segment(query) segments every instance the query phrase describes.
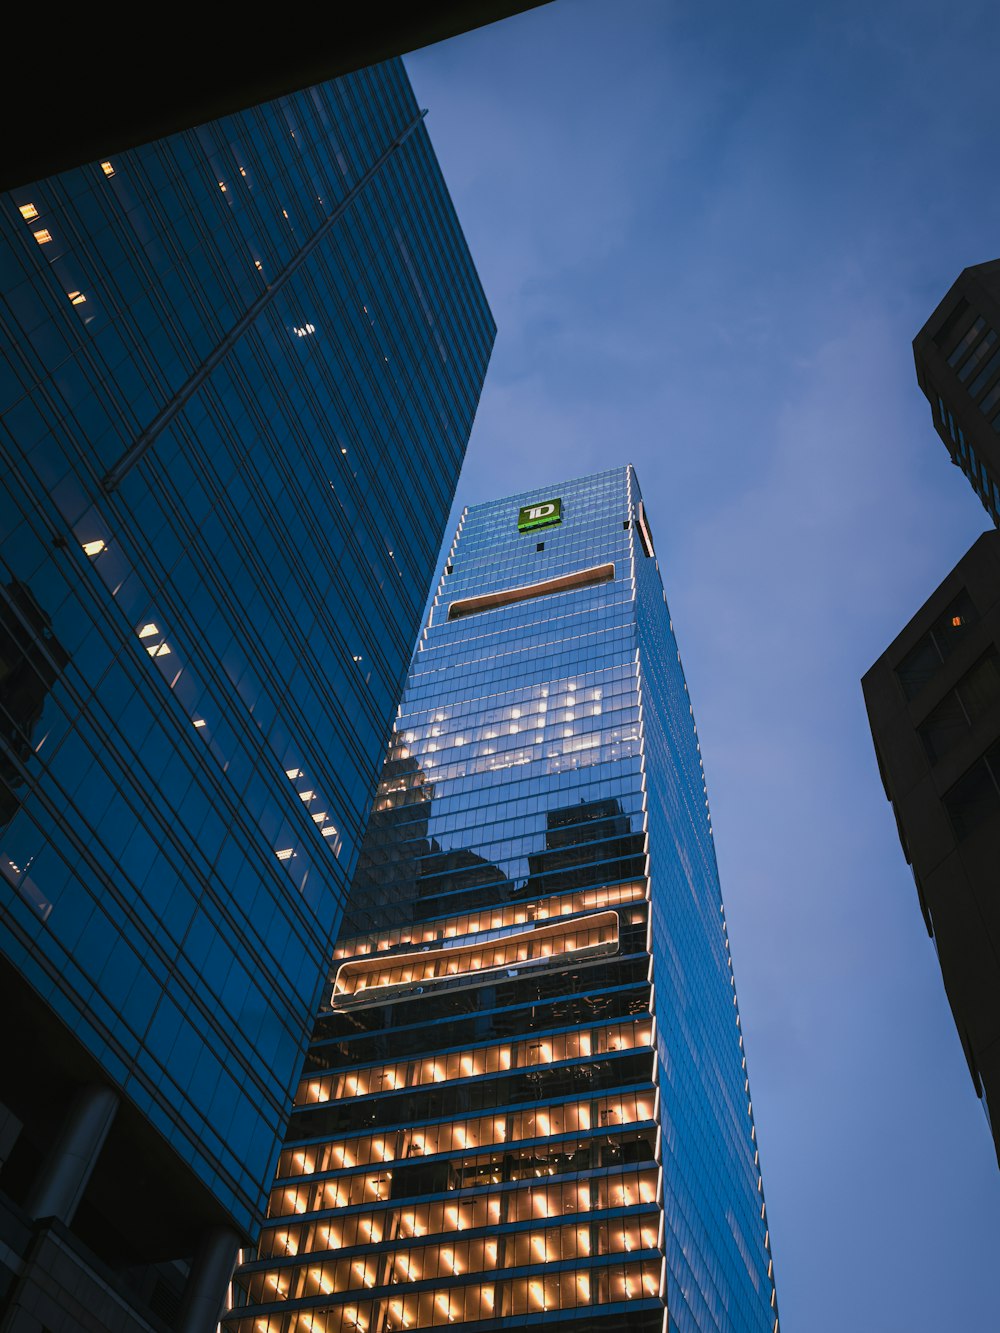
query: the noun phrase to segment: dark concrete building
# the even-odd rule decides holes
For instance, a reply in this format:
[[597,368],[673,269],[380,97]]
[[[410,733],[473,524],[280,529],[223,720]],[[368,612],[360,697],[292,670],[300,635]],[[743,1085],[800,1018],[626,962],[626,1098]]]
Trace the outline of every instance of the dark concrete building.
[[883,783],[894,810],[904,853],[912,868],[923,917],[935,944],[947,993],[977,1094],[983,1099],[1000,1156],[1000,901],[997,891],[1000,842],[1000,532],[983,534],[864,677],[862,684]]
[[935,427],[954,463],[963,470],[994,523],[1000,525],[1000,259],[965,268],[915,338],[913,348],[918,381],[930,404]]

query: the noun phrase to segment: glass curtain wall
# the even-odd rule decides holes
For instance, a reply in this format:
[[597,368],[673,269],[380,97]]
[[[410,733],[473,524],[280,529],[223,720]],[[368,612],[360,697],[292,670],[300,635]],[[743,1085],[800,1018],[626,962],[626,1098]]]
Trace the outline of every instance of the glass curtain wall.
[[[394,61],[3,195],[0,273],[0,871],[2,953],[98,1066],[248,1234],[257,1226],[339,923],[493,343],[492,319],[401,61]],[[2,1095],[28,1125],[38,1119],[29,1100],[62,1096],[58,1082],[26,1090],[15,1068],[5,1073]]]
[[676,1329],[773,1333],[777,1320],[752,1118],[696,731],[635,473],[625,468],[474,508],[463,515],[409,677],[289,1131],[258,1252],[238,1271],[226,1333],[390,1333],[456,1324],[498,1327],[556,1321],[572,1330],[635,1329]]

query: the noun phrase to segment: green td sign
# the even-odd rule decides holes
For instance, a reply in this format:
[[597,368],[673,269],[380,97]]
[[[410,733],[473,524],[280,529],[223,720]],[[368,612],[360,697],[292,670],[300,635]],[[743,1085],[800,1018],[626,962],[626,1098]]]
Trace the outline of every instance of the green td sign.
[[546,526],[557,524],[561,522],[561,498],[522,507],[519,511],[518,520],[518,532],[524,532]]

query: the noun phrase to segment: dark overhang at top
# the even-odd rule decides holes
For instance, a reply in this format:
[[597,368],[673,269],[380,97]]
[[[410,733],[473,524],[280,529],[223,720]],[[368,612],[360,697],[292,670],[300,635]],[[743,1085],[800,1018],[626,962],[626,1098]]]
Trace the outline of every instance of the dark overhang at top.
[[264,9],[258,18],[249,11],[152,7],[139,23],[137,12],[80,8],[61,13],[57,23],[43,23],[30,54],[9,48],[0,100],[5,136],[0,189],[7,190],[345,74],[538,6],[548,0],[425,0],[421,4],[336,5],[305,11]]

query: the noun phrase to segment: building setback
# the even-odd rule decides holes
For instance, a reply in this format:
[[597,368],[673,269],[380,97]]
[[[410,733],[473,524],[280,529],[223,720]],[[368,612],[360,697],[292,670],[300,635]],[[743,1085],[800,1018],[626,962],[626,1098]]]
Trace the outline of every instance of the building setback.
[[881,776],[894,811],[905,856],[911,865],[927,932],[934,938],[945,987],[974,1084],[993,1126],[994,1143],[1000,1157],[1000,922],[996,888],[1000,827],[1000,532],[983,534],[869,671],[862,683]]
[[774,1333],[778,1326],[769,1236],[736,995],[696,728],[638,481],[630,466],[465,510],[415,654],[296,1103],[257,1251],[237,1270],[225,1333],[393,1333],[439,1326],[522,1327],[557,1321],[566,1330],[666,1329],[750,1333]]
[[918,383],[930,403],[934,425],[955,464],[961,468],[995,524],[1000,524],[1000,295],[1000,259],[965,268],[914,340],[913,347]]
[[401,63],[395,61],[3,195],[0,252],[0,872],[4,1058],[0,1065],[0,1213],[6,1260],[0,1279],[8,1329],[213,1327],[237,1245],[256,1233],[441,539],[496,331]]

